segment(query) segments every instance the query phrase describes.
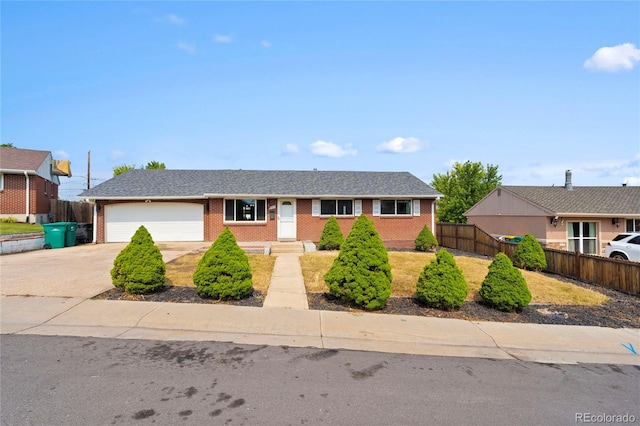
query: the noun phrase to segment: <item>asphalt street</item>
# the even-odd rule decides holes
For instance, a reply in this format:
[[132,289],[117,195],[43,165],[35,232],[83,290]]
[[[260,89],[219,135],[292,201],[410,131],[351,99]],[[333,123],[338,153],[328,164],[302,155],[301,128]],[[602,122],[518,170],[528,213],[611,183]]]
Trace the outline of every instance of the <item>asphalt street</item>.
[[568,365],[535,363],[512,360],[426,356],[279,346],[258,346],[213,342],[183,342],[24,335],[3,335],[1,339],[1,425],[201,424],[264,425],[338,424],[343,425],[423,425],[427,424],[488,425],[544,425],[579,424],[585,420],[633,419],[640,424],[640,367],[631,365],[591,364]]

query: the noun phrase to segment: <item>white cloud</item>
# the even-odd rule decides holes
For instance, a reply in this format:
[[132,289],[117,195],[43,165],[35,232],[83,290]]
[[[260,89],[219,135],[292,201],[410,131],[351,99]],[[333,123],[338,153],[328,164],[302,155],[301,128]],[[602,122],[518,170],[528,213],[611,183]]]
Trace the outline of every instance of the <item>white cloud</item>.
[[412,153],[420,150],[422,146],[421,142],[416,138],[412,137],[406,138],[401,137],[397,137],[387,142],[385,142],[377,146],[377,151],[389,153]]
[[189,53],[190,54],[194,54],[196,50],[196,46],[193,44],[181,42],[178,42],[176,46],[180,49],[185,51]]
[[334,143],[319,140],[311,144],[311,151],[314,155],[335,158],[339,158],[348,155],[357,155],[357,150],[353,149],[351,144],[347,144],[343,147]]
[[263,40],[259,43],[265,48],[271,48],[272,46],[271,42],[267,40]]
[[62,159],[67,159],[69,158],[69,154],[65,151],[61,150],[54,152],[54,157],[55,159],[59,159],[64,158]]
[[164,21],[175,25],[182,25],[186,24],[186,20],[183,18],[179,16],[173,14],[169,14],[164,17]]
[[611,47],[603,47],[597,50],[591,58],[587,59],[584,63],[584,68],[595,71],[613,72],[632,69],[640,60],[640,49],[636,48],[634,44],[630,43],[626,43]]
[[108,159],[111,161],[116,161],[121,159],[125,157],[125,153],[119,150],[114,150],[109,154]]
[[214,37],[214,41],[218,43],[230,43],[232,39],[231,40],[231,36],[216,34]]
[[299,151],[299,149],[297,145],[293,144],[286,144],[284,151],[285,154],[297,154]]

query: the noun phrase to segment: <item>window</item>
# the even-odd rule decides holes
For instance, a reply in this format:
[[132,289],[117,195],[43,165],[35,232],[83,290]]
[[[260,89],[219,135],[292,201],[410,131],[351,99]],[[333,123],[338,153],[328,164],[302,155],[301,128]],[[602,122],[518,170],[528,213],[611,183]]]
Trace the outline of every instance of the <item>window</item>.
[[225,199],[225,221],[246,222],[255,222],[266,221],[266,200],[262,199]]
[[588,254],[598,254],[597,245],[596,222],[568,222],[568,250],[570,251]]
[[346,215],[350,216],[353,215],[353,200],[320,200],[320,211],[321,215],[340,215],[344,216]]
[[380,211],[382,215],[411,215],[412,211],[411,210],[412,203],[411,200],[380,200]]
[[0,191],[4,189],[4,174],[2,173],[0,173]]
[[48,190],[48,182],[46,179],[44,182],[44,194],[47,194]]
[[626,231],[629,232],[640,232],[640,219],[627,219],[626,222]]

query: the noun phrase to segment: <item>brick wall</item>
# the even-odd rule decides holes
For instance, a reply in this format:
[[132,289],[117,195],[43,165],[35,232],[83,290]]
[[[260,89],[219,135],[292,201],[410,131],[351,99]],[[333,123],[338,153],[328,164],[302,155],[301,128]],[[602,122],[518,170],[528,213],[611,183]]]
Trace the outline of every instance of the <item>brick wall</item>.
[[[0,214],[7,215],[14,215],[15,218],[21,221],[25,219],[26,207],[26,180],[24,175],[16,174],[4,174],[4,186],[2,191],[0,191]],[[50,210],[49,199],[57,199],[58,195],[58,185],[46,180],[39,176],[33,175],[29,175],[29,214],[48,214]],[[47,182],[47,194],[44,194],[45,182]]]

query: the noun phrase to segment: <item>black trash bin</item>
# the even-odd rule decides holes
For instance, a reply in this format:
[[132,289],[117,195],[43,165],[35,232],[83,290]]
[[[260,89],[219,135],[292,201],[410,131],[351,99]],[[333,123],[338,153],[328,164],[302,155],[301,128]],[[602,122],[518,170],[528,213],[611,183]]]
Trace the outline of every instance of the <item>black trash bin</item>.
[[89,243],[93,241],[93,223],[78,223],[76,233],[76,244],[84,244]]

